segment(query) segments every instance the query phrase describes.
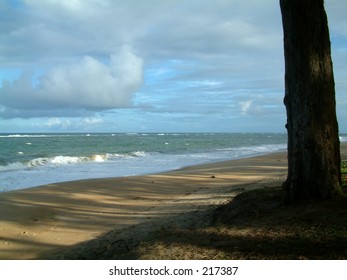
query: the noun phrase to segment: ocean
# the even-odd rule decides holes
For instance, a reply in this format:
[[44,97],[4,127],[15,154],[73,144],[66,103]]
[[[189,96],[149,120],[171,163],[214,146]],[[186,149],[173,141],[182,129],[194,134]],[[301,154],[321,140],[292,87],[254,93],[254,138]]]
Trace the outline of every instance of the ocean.
[[[247,157],[286,150],[287,144],[287,135],[272,133],[116,133],[114,134],[0,134],[0,192],[22,189],[46,184],[84,179],[115,177],[149,174],[171,170],[193,165]],[[347,142],[347,135],[340,136],[341,142]]]
[[103,134],[92,134],[0,134],[0,192],[37,186],[45,184],[83,179],[127,176],[147,174],[171,170],[193,165],[226,160],[240,158],[282,150],[286,149],[286,134],[247,134],[213,133],[129,133]]
[[134,133],[92,134],[0,134],[0,192],[22,189],[46,184],[83,179],[129,176],[147,174],[172,170],[193,165],[242,158],[278,151],[285,150],[287,138],[286,134],[265,133]]

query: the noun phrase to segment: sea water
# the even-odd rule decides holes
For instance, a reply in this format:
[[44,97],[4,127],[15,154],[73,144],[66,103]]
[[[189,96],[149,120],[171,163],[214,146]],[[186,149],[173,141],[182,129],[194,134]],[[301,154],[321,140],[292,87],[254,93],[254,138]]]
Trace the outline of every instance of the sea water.
[[[0,134],[0,192],[31,187],[58,182],[95,178],[115,177],[146,174],[171,170],[193,165],[247,157],[279,151],[286,150],[287,134],[263,133],[116,133],[114,134]],[[341,136],[340,141],[347,141],[347,136]]]
[[171,170],[193,165],[246,157],[259,154],[263,154],[286,149],[286,134],[221,133],[116,133],[114,134],[0,134],[0,192],[37,186],[45,184],[82,179],[126,176],[147,174]]

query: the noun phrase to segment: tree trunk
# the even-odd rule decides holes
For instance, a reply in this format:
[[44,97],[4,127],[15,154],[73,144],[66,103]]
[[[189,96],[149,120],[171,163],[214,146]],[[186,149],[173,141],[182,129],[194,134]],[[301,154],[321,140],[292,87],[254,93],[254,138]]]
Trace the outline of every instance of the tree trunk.
[[285,200],[290,203],[295,201],[316,198],[330,198],[340,192],[341,184],[340,155],[340,146],[336,113],[335,88],[331,55],[329,32],[326,13],[325,13],[323,0],[280,0],[284,33],[285,75],[285,96],[284,101],[287,113],[288,147],[288,177],[284,184]]

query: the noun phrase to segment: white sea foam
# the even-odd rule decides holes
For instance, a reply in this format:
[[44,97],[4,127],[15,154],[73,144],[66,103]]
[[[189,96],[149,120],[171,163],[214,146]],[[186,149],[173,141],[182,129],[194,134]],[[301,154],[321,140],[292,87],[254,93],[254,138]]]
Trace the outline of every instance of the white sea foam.
[[28,162],[27,166],[29,167],[33,167],[47,165],[65,165],[78,164],[88,162],[102,162],[106,160],[108,158],[106,154],[104,155],[93,155],[89,157],[85,156],[79,156],[81,157],[73,156],[58,156],[47,158],[35,158]]
[[19,170],[27,168],[28,167],[24,164],[19,162],[13,162],[15,163],[11,163],[6,165],[0,165],[0,171],[8,171]]
[[[43,157],[35,158],[25,163],[20,162],[10,163],[6,165],[0,165],[0,171],[20,170],[21,169],[33,168],[42,166],[46,166],[53,165],[51,166],[64,165],[73,165],[90,162],[100,163],[108,161],[112,161],[116,160],[137,158],[144,157],[147,155],[144,151],[129,152],[131,153],[119,154],[115,153],[113,154],[109,153],[103,154],[97,154],[90,156],[62,156],[62,155],[51,157]],[[23,155],[23,152],[18,152],[18,155]]]
[[0,138],[28,138],[43,137],[48,137],[48,135],[36,135],[32,134],[34,135],[24,134],[13,134],[11,135],[0,135]]
[[107,155],[94,155],[90,158],[94,161],[97,162],[105,162],[103,161],[107,160]]
[[126,135],[138,135],[138,133],[128,132],[130,133],[126,133]]
[[238,157],[246,155],[260,154],[265,153],[269,153],[284,150],[287,148],[286,144],[271,144],[273,145],[269,145],[249,146],[245,146],[228,148],[216,149],[219,151],[228,153],[234,157]]
[[[75,156],[73,155],[59,155],[48,157],[39,157],[32,159],[27,162],[19,162],[27,156],[26,151],[22,150],[24,154],[15,159],[19,161],[4,166],[0,166],[0,174],[0,191],[6,191],[18,188],[23,188],[58,182],[83,179],[137,175],[161,172],[176,169],[187,166],[205,163],[239,158],[286,149],[286,145],[282,144],[242,146],[219,149],[216,148],[184,151],[164,153],[160,149],[150,152],[135,148],[132,152],[106,153],[97,153],[86,156],[86,155]],[[185,147],[189,143],[184,143]]]
[[63,156],[57,156],[52,158],[51,158],[47,161],[50,163],[56,165],[60,165],[75,164],[91,160],[87,157],[81,157]]
[[144,151],[138,151],[130,153],[131,156],[139,157],[143,157],[147,155],[146,154]]

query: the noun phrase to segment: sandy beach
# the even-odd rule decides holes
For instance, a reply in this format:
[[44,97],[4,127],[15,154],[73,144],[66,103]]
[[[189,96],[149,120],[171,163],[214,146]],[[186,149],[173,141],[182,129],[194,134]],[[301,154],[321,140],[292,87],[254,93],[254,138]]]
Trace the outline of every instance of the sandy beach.
[[[287,167],[286,152],[281,152],[251,158],[221,162],[189,167],[174,171],[151,175],[76,181],[47,185],[29,189],[0,193],[0,259],[39,259],[49,257],[53,253],[99,237],[111,231],[125,232],[128,227],[149,222],[156,223],[184,213],[196,211],[202,208],[211,207],[224,203],[230,199],[232,190],[245,191],[249,185],[252,189],[256,186],[260,187],[272,182],[281,183],[285,179]],[[341,150],[342,159],[346,159],[347,152],[346,145],[342,145]]]

